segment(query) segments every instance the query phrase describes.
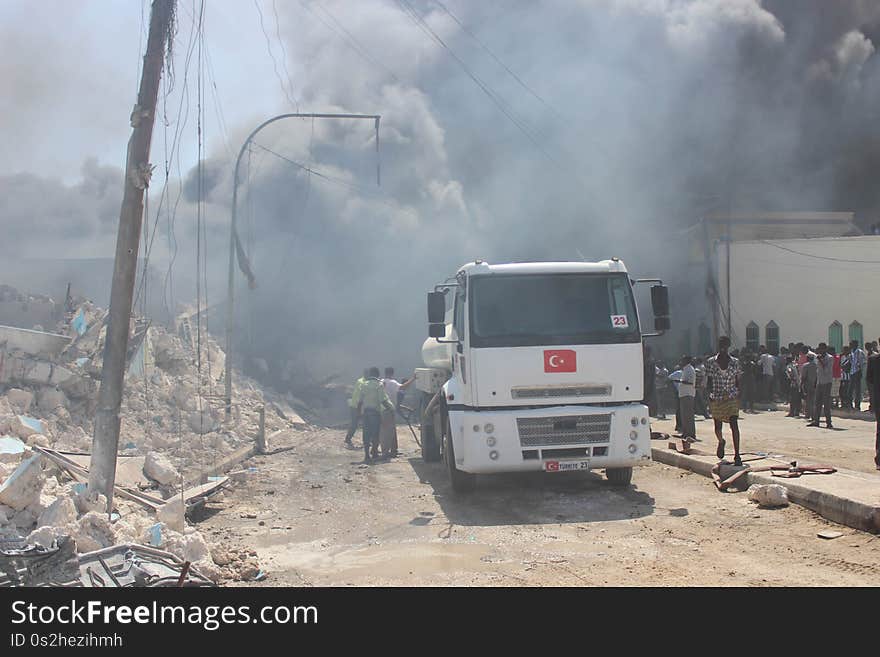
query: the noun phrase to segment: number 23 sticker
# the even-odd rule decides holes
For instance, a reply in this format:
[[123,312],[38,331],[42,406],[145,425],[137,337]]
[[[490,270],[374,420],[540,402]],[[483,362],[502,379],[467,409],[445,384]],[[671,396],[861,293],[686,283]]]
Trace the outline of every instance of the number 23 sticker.
[[612,326],[616,328],[628,328],[628,315],[610,315]]

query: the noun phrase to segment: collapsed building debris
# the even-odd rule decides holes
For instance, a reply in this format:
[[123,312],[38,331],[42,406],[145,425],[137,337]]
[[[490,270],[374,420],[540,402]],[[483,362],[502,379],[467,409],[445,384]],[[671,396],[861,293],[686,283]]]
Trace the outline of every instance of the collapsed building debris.
[[257,383],[236,373],[233,411],[227,420],[223,409],[224,353],[209,334],[194,338],[190,320],[193,312],[181,313],[173,330],[139,319],[132,320],[123,404],[113,514],[106,514],[106,499],[92,500],[86,493],[94,417],[106,334],[107,312],[86,300],[68,299],[66,312],[56,325],[31,328],[0,326],[0,548],[33,555],[63,544],[83,558],[88,554],[119,548],[117,565],[91,567],[105,586],[142,543],[193,565],[196,580],[252,579],[262,572],[251,554],[228,553],[218,546],[210,546],[185,518],[229,483],[228,477],[208,477],[218,466],[255,441],[256,434],[307,427],[288,399],[272,393],[272,406]]

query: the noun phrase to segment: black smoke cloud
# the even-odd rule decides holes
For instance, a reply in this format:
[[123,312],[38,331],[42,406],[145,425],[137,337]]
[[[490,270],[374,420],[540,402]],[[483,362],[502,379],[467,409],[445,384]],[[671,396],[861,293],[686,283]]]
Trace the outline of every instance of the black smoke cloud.
[[[382,187],[374,187],[375,146],[370,126],[360,122],[303,121],[259,135],[258,143],[333,178],[333,182],[301,170],[255,146],[241,191],[240,226],[260,284],[256,291],[238,290],[238,326],[242,353],[263,357],[276,372],[287,361],[317,377],[355,373],[368,364],[416,367],[425,330],[424,292],[474,257],[493,261],[622,257],[636,275],[661,275],[701,301],[701,274],[687,274],[687,238],[682,232],[707,211],[856,210],[861,221],[874,223],[880,200],[870,176],[880,158],[875,109],[880,106],[880,63],[875,44],[880,35],[880,15],[876,3],[766,0],[626,0],[483,3],[448,2],[449,8],[546,102],[538,101],[476,44],[439,5],[427,0],[409,4],[528,129],[531,140],[512,124],[446,51],[419,29],[396,2],[324,0],[305,13],[297,2],[278,7],[300,106],[317,111],[381,113]],[[231,170],[227,155],[218,153],[204,164],[212,301],[224,296]],[[177,217],[182,266],[191,269],[194,233],[193,174],[189,172]],[[315,16],[325,9],[350,31],[373,61],[362,58]],[[240,144],[250,126],[237,126],[229,142]],[[266,116],[285,108],[265,102]],[[82,224],[93,227],[100,213],[91,213]],[[12,192],[17,184],[8,178],[0,183]]]

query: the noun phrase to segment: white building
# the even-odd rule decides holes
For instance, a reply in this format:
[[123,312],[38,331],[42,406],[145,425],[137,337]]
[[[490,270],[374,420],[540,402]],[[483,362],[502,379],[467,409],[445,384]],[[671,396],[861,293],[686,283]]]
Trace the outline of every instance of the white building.
[[812,346],[825,342],[839,350],[853,338],[860,343],[877,340],[880,333],[880,236],[854,236],[850,237],[818,237],[802,239],[769,239],[734,241],[717,246],[715,257],[718,294],[718,313],[723,329],[729,331],[736,346],[755,348],[764,344],[772,351],[793,342],[803,342]]

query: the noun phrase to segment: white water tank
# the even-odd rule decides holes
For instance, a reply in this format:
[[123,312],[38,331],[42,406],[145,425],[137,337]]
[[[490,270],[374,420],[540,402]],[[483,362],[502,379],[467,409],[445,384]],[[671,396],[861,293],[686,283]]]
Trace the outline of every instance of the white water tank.
[[[426,367],[438,369],[452,370],[453,351],[454,343],[440,343],[434,338],[429,338],[423,343],[422,350],[422,355],[423,361]],[[453,335],[452,325],[446,324],[445,340],[451,340]]]

